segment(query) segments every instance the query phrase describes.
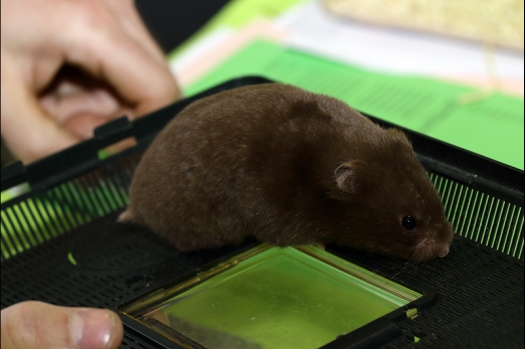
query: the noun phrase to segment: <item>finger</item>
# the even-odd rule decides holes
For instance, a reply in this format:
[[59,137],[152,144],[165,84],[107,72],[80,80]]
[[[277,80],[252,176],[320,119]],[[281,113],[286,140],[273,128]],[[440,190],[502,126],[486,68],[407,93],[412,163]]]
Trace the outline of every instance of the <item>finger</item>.
[[[111,92],[101,87],[99,88],[85,89],[80,86],[74,86],[66,82],[61,84],[58,90],[44,95],[40,97],[41,104],[45,112],[53,117],[62,124],[67,121],[70,116],[81,113],[97,115],[104,117],[107,119],[119,112],[121,106],[116,96],[112,96]],[[69,91],[67,94],[63,92],[66,87]]]
[[[128,106],[124,106],[119,103],[116,96],[110,91],[103,87],[92,87],[86,88],[69,81],[64,81],[58,85],[56,89],[40,97],[40,102],[46,114],[52,116],[62,124],[67,129],[74,134],[83,139],[87,139],[93,137],[95,128],[113,119],[124,116],[127,116],[129,120],[134,120],[134,113]],[[114,154],[138,144],[135,139],[128,138],[103,149],[108,154]]]
[[117,314],[108,310],[102,309],[76,308],[62,307],[34,301],[28,301],[13,305],[1,311],[1,327],[2,349],[29,349],[68,348],[72,347],[80,349],[107,349],[118,348],[123,336],[123,325]]
[[80,138],[75,136],[63,128],[43,112],[34,94],[24,84],[22,80],[14,69],[2,69],[2,84],[1,95],[2,101],[9,101],[9,103],[2,103],[1,118],[1,123],[2,135],[6,144],[19,159],[25,163],[33,161],[68,147],[80,141]]
[[[67,83],[66,86],[60,86],[57,91],[40,97],[40,102],[46,114],[52,116],[61,123],[64,127],[75,135],[83,139],[87,139],[93,137],[95,128],[109,121],[118,117],[127,116],[131,121],[133,118],[133,111],[125,107],[121,107],[111,93],[106,90],[101,89],[93,90],[84,90],[79,86],[71,86]],[[137,144],[135,140],[127,139],[104,149],[109,154],[113,154]]]
[[165,64],[166,59],[164,54],[144,24],[134,5],[134,1],[130,0],[123,1],[121,0],[105,0],[108,6],[122,26],[125,32],[147,51],[153,59],[157,60],[158,64]]
[[135,111],[139,116],[161,107],[173,101],[181,94],[166,64],[160,64],[155,60],[151,59],[150,55],[124,32],[120,26],[104,27],[96,26],[89,20],[71,22],[71,29],[65,37],[63,45],[67,46],[66,59],[69,63],[82,67],[95,77],[105,80],[113,87],[120,96],[135,106]]
[[127,110],[110,91],[101,87],[97,88],[85,89],[80,86],[75,86],[68,82],[65,82],[58,87],[57,91],[52,91],[40,97],[40,103],[46,114],[52,117],[67,129],[80,138],[85,139],[93,136],[93,129],[106,122],[117,117],[123,116]]

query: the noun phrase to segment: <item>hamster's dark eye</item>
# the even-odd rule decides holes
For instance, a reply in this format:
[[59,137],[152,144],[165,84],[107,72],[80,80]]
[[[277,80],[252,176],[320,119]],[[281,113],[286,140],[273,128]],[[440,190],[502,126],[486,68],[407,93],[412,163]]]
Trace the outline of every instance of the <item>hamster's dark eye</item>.
[[410,216],[407,216],[402,219],[402,223],[403,227],[409,230],[411,230],[415,228],[417,224],[417,220],[414,218]]

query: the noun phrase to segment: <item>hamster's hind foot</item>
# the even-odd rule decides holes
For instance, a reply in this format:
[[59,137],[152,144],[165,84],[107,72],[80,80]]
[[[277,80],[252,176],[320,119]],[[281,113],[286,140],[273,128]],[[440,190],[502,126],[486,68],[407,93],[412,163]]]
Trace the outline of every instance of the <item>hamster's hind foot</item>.
[[133,220],[133,215],[129,208],[120,214],[117,220],[117,222],[129,222]]

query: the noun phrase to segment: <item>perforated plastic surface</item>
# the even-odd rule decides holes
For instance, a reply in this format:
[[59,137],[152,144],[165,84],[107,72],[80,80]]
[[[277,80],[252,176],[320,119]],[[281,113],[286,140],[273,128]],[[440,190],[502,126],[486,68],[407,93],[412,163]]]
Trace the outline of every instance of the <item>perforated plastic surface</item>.
[[[180,275],[234,252],[235,248],[225,249],[203,254],[180,254],[150,233],[141,230],[119,227],[115,222],[116,214],[110,214],[91,223],[3,262],[2,267],[2,308],[25,299],[36,299],[61,305],[106,307],[114,309],[124,301],[138,292],[147,288],[153,288],[174,275]],[[408,320],[403,326],[404,335],[385,348],[523,348],[523,262],[458,236],[449,255],[446,259],[416,265],[376,256],[368,256],[358,252],[333,247],[329,250],[396,280],[421,280],[433,287],[442,295],[440,301],[413,320]],[[140,336],[134,343],[131,338],[123,341],[122,348],[149,348]],[[76,266],[67,258],[70,253],[74,256]],[[420,338],[418,343],[413,342],[416,337]]]
[[[54,183],[34,187],[32,191],[2,205],[2,241],[1,308],[31,298],[62,305],[105,307],[115,309],[126,300],[147,289],[153,289],[170,278],[183,276],[251,245],[227,248],[201,253],[181,254],[148,231],[115,223],[116,218],[127,202],[127,190],[134,170],[148,142],[143,142],[138,147],[101,162],[93,169],[62,178]],[[423,281],[440,293],[440,302],[403,324],[401,337],[387,344],[384,348],[523,348],[524,311],[523,216],[523,189],[480,184],[468,178],[469,172],[448,171],[437,165],[423,152],[422,157],[432,180],[443,198],[447,214],[458,233],[447,258],[419,264],[368,255],[348,249],[329,247],[331,251],[397,281]],[[158,348],[128,327],[121,348]]]

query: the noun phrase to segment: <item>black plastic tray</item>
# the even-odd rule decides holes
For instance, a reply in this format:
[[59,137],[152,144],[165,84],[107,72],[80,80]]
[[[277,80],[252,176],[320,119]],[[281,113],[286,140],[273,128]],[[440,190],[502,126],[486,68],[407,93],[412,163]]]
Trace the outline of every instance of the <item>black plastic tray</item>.
[[[2,205],[2,308],[23,300],[36,299],[61,305],[105,307],[117,310],[121,304],[176,277],[185,277],[253,245],[251,241],[242,246],[217,249],[212,252],[181,254],[150,233],[140,229],[124,229],[115,223],[116,216],[125,207],[130,180],[141,155],[159,130],[176,114],[194,100],[220,91],[250,84],[269,82],[261,77],[246,77],[227,82],[205,92],[167,107],[146,117],[130,122],[123,118],[97,128],[94,138],[25,167],[18,163],[2,169],[2,190],[24,183],[30,184],[30,191]],[[403,284],[418,285],[427,290],[427,300],[437,297],[440,301],[431,308],[421,307],[420,315],[412,320],[399,314],[381,320],[382,322],[353,338],[332,343],[330,348],[354,347],[417,348],[523,348],[523,280],[523,172],[410,131],[405,129],[417,154],[443,198],[447,214],[455,228],[457,235],[447,258],[425,263],[415,264],[331,246],[326,248],[331,252],[364,266]],[[125,336],[121,348],[148,348],[169,347],[162,339],[124,316]],[[137,138],[137,146],[104,160],[98,158],[99,151],[109,145],[130,136]],[[375,121],[385,126],[393,125],[371,117]]]

